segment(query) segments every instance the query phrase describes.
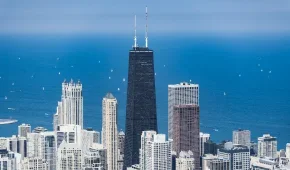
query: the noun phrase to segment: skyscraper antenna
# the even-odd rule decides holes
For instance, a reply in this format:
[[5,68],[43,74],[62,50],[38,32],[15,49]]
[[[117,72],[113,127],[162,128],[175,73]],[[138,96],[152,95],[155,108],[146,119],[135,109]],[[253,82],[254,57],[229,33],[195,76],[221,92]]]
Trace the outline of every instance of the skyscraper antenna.
[[147,20],[148,16],[147,9],[147,5],[146,7],[146,26],[145,39],[145,47],[148,48],[148,27]]
[[137,45],[137,41],[136,30],[136,14],[135,17],[135,24],[134,29],[135,33],[134,40],[134,46],[136,49]]

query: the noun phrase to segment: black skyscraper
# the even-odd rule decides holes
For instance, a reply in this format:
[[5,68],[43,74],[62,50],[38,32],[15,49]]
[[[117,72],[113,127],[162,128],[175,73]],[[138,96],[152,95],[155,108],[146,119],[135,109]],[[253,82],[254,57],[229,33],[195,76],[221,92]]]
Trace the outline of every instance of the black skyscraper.
[[152,130],[157,131],[156,101],[155,88],[155,79],[154,64],[153,51],[148,48],[134,47],[129,53],[129,63],[128,82],[127,97],[126,120],[125,154],[124,157],[124,169],[132,165],[139,163],[139,155],[140,143],[142,131],[148,130]]

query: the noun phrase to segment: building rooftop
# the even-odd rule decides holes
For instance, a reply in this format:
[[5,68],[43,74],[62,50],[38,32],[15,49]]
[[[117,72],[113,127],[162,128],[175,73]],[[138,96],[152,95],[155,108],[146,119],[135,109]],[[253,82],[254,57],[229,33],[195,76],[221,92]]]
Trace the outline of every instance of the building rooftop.
[[232,145],[232,147],[230,148],[228,147],[220,149],[220,152],[232,153],[243,152],[249,152],[249,150],[247,146],[241,145]]
[[243,132],[241,131],[247,132],[251,132],[249,130],[241,129],[237,129],[239,130],[234,130],[234,132]]
[[264,134],[263,136],[258,138],[259,141],[276,141],[277,140],[276,137],[273,137],[269,134]]
[[168,87],[176,88],[179,87],[199,87],[199,85],[197,84],[190,83],[186,82],[182,82],[178,84],[176,84],[168,85]]
[[29,126],[30,128],[30,124],[21,123],[23,124],[19,125],[21,127],[27,126],[28,127]]
[[115,99],[115,98],[112,93],[107,93],[105,97],[105,98],[110,99]]
[[158,134],[154,135],[154,142],[158,143],[162,143],[166,142],[166,135],[164,134]]
[[121,130],[118,135],[121,136],[125,136],[125,133]]
[[148,48],[144,47],[134,47],[129,51],[132,52],[154,52]]
[[33,132],[36,133],[44,132],[48,130],[47,129],[43,127],[38,127],[34,128]]
[[210,134],[206,133],[200,132],[200,137],[210,137]]

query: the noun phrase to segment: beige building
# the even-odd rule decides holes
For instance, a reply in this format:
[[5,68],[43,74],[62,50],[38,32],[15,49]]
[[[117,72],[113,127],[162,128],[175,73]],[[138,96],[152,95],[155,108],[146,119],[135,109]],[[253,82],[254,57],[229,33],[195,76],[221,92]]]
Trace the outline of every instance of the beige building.
[[103,98],[102,105],[102,143],[105,149],[107,149],[107,160],[108,170],[117,170],[118,152],[118,140],[117,119],[117,99],[110,93],[109,93]]

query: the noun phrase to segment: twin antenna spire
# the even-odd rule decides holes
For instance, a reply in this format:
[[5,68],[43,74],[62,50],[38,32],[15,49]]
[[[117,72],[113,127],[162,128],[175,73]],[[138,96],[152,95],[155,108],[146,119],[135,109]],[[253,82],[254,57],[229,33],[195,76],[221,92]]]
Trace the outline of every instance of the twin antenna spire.
[[[145,47],[148,48],[148,29],[147,20],[148,16],[147,7],[146,5],[146,23],[145,38]],[[137,43],[136,28],[136,14],[135,16],[135,21],[134,30],[135,34],[134,39],[134,46],[132,47],[136,48],[138,46]]]

